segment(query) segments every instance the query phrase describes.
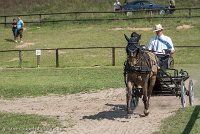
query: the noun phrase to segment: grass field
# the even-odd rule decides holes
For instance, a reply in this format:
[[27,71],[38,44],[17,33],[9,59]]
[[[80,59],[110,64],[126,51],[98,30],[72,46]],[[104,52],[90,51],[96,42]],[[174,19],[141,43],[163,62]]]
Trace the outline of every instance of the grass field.
[[183,109],[178,110],[176,113],[176,115],[174,115],[163,121],[162,124],[160,132],[153,133],[156,134],[181,134],[179,133],[186,134],[195,134],[200,133],[199,127],[200,125],[200,120],[199,122],[200,114],[200,106],[198,105],[199,106],[190,107]]
[[[0,96],[3,98],[23,97],[28,96],[38,96],[50,94],[52,93],[57,94],[65,94],[83,92],[89,92],[103,89],[116,88],[125,87],[123,79],[123,67],[117,66],[119,67],[94,67],[76,68],[54,69],[50,69],[46,68],[42,69],[5,69],[1,70],[0,80]],[[200,87],[198,82],[200,75],[198,69],[199,64],[186,64],[184,65],[180,64],[175,66],[178,70],[183,69],[189,72],[190,77],[195,83],[195,96],[199,97],[200,95],[199,91]]]
[[78,68],[56,69],[6,69],[1,71],[1,81],[0,83],[1,97],[11,98],[15,97],[30,96],[37,96],[46,95],[50,93],[61,94],[84,92],[94,91],[98,89],[104,89],[122,87],[124,86],[123,81],[123,68],[119,67],[96,67],[92,68]]
[[[9,27],[5,28],[2,27],[2,31],[0,31],[1,39],[1,47],[0,45],[1,50],[15,49],[16,50],[24,49],[49,48],[64,48],[91,47],[118,47],[116,46],[125,47],[126,45],[126,41],[124,38],[123,34],[127,34],[129,36],[134,29],[135,28],[152,28],[154,24],[163,23],[163,27],[165,28],[165,34],[169,35],[172,39],[175,46],[179,46],[188,45],[188,46],[195,45],[200,46],[200,40],[197,36],[193,36],[199,34],[200,30],[199,18],[189,20],[185,19],[181,20],[177,19],[173,20],[168,19],[159,21],[158,20],[154,20],[150,22],[139,20],[136,22],[129,21],[125,22],[120,21],[96,23],[92,22],[88,23],[75,23],[73,24],[69,23],[49,24],[45,24],[40,26],[36,25],[26,25],[27,29],[24,33],[24,43],[16,43],[12,42],[12,35]],[[110,66],[112,57],[111,53],[111,49],[87,49],[85,50],[61,50],[59,54],[60,67],[75,67]],[[177,48],[175,56],[175,64],[200,64],[199,57],[199,48]],[[18,56],[18,52],[11,52],[9,53],[0,53],[0,65],[3,67],[14,68],[18,67],[19,63]],[[55,67],[55,51],[51,50],[52,51],[42,51],[41,60],[41,67]],[[22,53],[23,59],[22,67],[28,67],[32,68],[36,67],[36,60],[35,51],[31,52],[26,52]],[[152,30],[145,31],[141,30],[135,31],[138,32],[142,35],[141,44],[147,45],[149,38],[155,34]],[[126,56],[124,49],[116,49],[116,65],[119,66],[123,65],[124,60]],[[181,26],[184,25],[188,25],[192,27],[188,29],[176,29],[177,26]],[[121,28],[121,30],[114,30],[118,28]],[[128,28],[133,28],[133,30],[129,30]],[[181,57],[185,57],[184,59]]]
[[34,131],[40,132],[42,133],[46,131],[53,131],[51,132],[61,131],[59,130],[61,126],[61,125],[59,121],[53,118],[46,117],[42,116],[34,115],[28,115],[20,114],[6,113],[0,112],[0,119],[1,117],[0,124],[0,133],[5,134],[23,134]]
[[[29,1],[20,0],[14,1],[16,0],[7,0],[5,1],[1,1],[0,6],[0,15],[16,14],[29,13],[41,13],[58,12],[77,11],[113,11],[113,5],[114,1],[112,0],[59,0],[55,1],[49,0],[27,0]],[[197,0],[176,0],[176,7],[198,7],[199,1]],[[168,1],[154,0],[154,2],[160,4],[164,5],[168,5]],[[122,3],[125,1],[123,0],[118,0]],[[127,0],[130,1],[132,0]]]

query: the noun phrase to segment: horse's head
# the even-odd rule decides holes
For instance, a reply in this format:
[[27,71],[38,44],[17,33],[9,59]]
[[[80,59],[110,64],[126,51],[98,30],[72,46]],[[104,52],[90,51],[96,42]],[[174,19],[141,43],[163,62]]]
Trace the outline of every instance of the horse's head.
[[129,61],[131,66],[134,66],[137,62],[138,55],[139,51],[141,48],[140,43],[139,45],[139,41],[141,37],[141,35],[135,32],[134,31],[131,35],[130,40],[127,36],[127,35],[124,34],[125,37],[128,43],[126,47],[127,57],[128,55]]

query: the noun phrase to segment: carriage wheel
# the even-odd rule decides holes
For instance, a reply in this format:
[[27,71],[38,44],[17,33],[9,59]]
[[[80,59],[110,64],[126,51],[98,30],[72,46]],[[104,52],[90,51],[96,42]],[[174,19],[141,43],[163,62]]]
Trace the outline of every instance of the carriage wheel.
[[182,79],[181,84],[181,99],[182,107],[186,107],[186,90],[184,81]]
[[132,96],[131,105],[131,110],[135,110],[138,105],[139,101],[139,97],[137,96]]
[[189,82],[189,89],[188,87],[189,93],[189,100],[190,106],[193,106],[194,102],[194,92],[193,83],[191,79]]

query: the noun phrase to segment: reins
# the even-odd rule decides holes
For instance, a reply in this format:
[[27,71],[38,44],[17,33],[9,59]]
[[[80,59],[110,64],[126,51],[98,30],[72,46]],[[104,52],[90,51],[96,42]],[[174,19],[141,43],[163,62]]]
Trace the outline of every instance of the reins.
[[[152,67],[151,62],[153,62],[150,58],[145,49],[144,49],[140,46],[136,46],[134,43],[134,45],[136,49],[133,51],[128,48],[127,49],[132,53],[137,52],[136,57],[133,57],[137,59],[137,61],[135,65],[133,66],[132,67],[129,63],[130,58],[131,58],[129,54],[128,55],[127,59],[124,63],[124,81],[126,86],[127,84],[127,82],[126,77],[127,73],[137,73],[146,74],[150,74],[152,70]],[[146,62],[147,65],[137,65],[140,63],[144,63],[142,62]],[[141,60],[145,59],[144,60],[144,61]]]

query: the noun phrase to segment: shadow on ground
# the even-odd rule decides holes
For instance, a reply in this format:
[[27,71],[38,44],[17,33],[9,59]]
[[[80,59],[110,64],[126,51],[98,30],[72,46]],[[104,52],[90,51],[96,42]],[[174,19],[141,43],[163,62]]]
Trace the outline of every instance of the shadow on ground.
[[107,106],[113,107],[108,111],[103,111],[98,113],[94,115],[85,116],[84,115],[82,119],[86,119],[99,120],[106,119],[110,120],[114,120],[118,118],[125,118],[127,114],[126,109],[126,105],[120,105],[108,104],[104,104]]
[[10,39],[4,39],[8,42],[14,42],[14,40]]

